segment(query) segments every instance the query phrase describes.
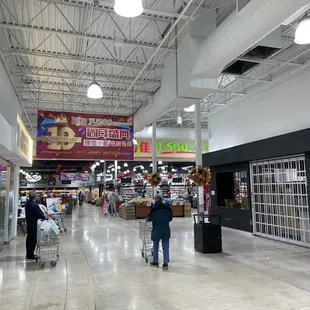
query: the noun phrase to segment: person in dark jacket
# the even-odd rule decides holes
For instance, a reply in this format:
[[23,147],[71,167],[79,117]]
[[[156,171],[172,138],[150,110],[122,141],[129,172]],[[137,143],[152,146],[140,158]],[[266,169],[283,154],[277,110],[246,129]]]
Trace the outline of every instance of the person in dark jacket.
[[36,202],[36,200],[35,202],[36,196],[35,192],[30,192],[29,195],[29,199],[25,207],[25,211],[27,227],[26,251],[26,258],[29,259],[36,259],[36,256],[34,254],[35,249],[37,240],[37,222],[39,219],[43,220],[47,219],[39,206]]
[[149,216],[149,221],[152,221],[152,229],[151,238],[153,242],[153,262],[150,262],[151,266],[158,267],[159,265],[158,259],[159,245],[160,239],[162,242],[163,252],[163,256],[164,260],[163,267],[164,269],[168,269],[169,259],[169,240],[171,236],[170,226],[169,224],[173,218],[173,214],[171,208],[163,203],[161,195],[156,195],[155,200],[155,204]]

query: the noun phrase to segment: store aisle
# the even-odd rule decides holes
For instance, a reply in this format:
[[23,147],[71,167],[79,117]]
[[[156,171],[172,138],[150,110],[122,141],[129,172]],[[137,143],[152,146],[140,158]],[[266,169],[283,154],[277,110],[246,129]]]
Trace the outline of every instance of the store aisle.
[[61,258],[56,268],[45,267],[43,271],[34,264],[26,265],[23,258],[25,237],[21,236],[0,254],[0,297],[2,310],[47,309],[101,309],[136,309],[140,310],[163,309],[206,309],[253,310],[290,309],[303,310],[310,309],[310,272],[308,266],[310,251],[304,248],[300,248],[253,237],[247,234],[225,229],[223,234],[224,244],[224,253],[215,255],[202,255],[193,251],[193,236],[191,219],[182,218],[174,220],[172,226],[173,238],[171,242],[171,265],[169,271],[148,267],[141,258],[138,234],[138,222],[103,217],[99,208],[85,205],[76,210],[71,221],[67,219],[70,228],[68,234],[62,237]]

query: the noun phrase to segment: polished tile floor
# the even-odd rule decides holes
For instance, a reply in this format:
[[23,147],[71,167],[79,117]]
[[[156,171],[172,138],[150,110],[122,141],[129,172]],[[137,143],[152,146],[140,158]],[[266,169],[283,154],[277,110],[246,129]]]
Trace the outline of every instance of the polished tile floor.
[[154,269],[146,265],[141,258],[140,243],[138,236],[138,221],[125,221],[118,218],[105,218],[100,209],[89,205],[85,205],[74,211],[72,218],[66,218],[69,229],[68,233],[61,238],[60,260],[55,268],[48,266],[40,270],[35,263],[26,264],[24,260],[24,250],[25,236],[20,236],[7,247],[0,255],[0,310],[79,309],[83,310],[94,309],[104,310],[109,309],[147,310],[158,309],[188,309],[267,310],[276,309],[287,310],[310,310],[310,250],[262,239],[237,231],[223,229],[223,254],[203,255],[195,252],[193,248],[193,232],[191,219],[175,219],[172,224],[171,263],[169,271]]

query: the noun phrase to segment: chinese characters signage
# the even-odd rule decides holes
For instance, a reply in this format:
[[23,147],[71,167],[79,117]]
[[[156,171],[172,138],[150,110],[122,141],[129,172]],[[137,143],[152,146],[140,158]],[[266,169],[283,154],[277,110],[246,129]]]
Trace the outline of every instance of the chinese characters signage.
[[58,112],[42,111],[38,111],[37,144],[37,158],[43,158],[48,159],[52,158],[88,160],[91,159],[129,160],[133,160],[133,118],[130,116],[106,115],[98,115]]
[[[160,140],[156,140],[156,148],[157,158],[161,160],[187,161],[191,160],[195,160],[195,141],[181,141],[183,140],[176,141]],[[138,139],[134,151],[134,157],[137,161],[138,159],[142,160],[147,160],[152,158],[152,139]],[[208,152],[208,141],[202,141],[202,152]]]

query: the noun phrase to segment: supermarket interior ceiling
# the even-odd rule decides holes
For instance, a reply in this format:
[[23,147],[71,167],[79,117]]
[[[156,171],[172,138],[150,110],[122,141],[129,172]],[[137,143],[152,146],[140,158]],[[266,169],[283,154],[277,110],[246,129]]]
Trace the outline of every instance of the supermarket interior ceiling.
[[[167,53],[176,49],[176,31],[169,31],[177,20],[181,25],[188,20],[193,21],[204,12],[214,12],[216,26],[220,25],[236,8],[236,0],[191,0],[187,1],[173,0],[144,0],[144,12],[141,16],[131,19],[121,17],[115,14],[113,8],[114,1],[40,0],[0,0],[0,16],[1,52],[10,73],[23,108],[23,119],[28,129],[35,134],[38,109],[93,113],[132,115],[145,106],[160,88],[164,71],[164,60]],[[299,46],[294,43],[294,24],[303,16],[297,16],[295,20],[279,26],[280,41],[279,48],[252,47],[231,62],[220,74],[217,80],[217,88],[202,100],[202,126],[206,128],[208,115],[256,92],[306,65],[310,55],[308,46]],[[177,127],[177,116],[182,115],[182,127],[194,127],[194,113],[175,107],[160,114],[157,126],[170,127]],[[103,99],[93,100],[86,97],[87,86],[95,79],[103,89]]]

